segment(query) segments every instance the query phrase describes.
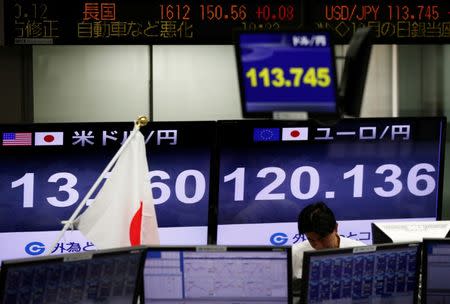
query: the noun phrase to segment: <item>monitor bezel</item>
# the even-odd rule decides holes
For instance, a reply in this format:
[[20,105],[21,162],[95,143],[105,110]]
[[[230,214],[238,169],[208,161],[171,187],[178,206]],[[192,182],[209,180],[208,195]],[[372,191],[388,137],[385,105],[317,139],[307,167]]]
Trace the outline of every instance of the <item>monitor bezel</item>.
[[308,294],[308,285],[309,269],[310,259],[313,257],[329,255],[333,255],[346,254],[353,253],[355,249],[360,249],[361,252],[355,254],[366,254],[384,250],[408,248],[409,247],[417,247],[416,272],[415,281],[416,281],[414,293],[414,304],[418,304],[418,295],[419,291],[418,289],[420,274],[422,243],[420,242],[407,242],[405,243],[379,244],[377,245],[362,246],[343,248],[332,249],[328,249],[309,251],[304,251],[303,256],[302,278],[301,291],[300,304],[307,304],[307,299],[306,295]]
[[124,254],[140,254],[137,274],[135,280],[135,288],[132,303],[138,303],[139,293],[141,281],[140,278],[141,273],[142,273],[146,250],[146,246],[133,246],[131,247],[125,247],[101,250],[95,250],[77,253],[73,253],[53,255],[4,260],[0,263],[0,302],[3,302],[3,297],[6,293],[4,291],[6,287],[6,281],[10,267],[21,266],[30,266],[55,262],[59,262],[63,263],[67,262],[85,260],[92,260],[106,256],[115,257],[113,256]]
[[[217,141],[216,145],[217,153],[215,157],[217,166],[220,166],[221,156],[221,151],[223,147],[223,143],[220,137],[223,129],[228,125],[234,126],[239,125],[247,127],[295,127],[300,124],[304,124],[308,126],[314,126],[333,125],[342,121],[362,121],[367,122],[383,120],[388,120],[394,122],[398,120],[423,121],[434,121],[440,123],[441,131],[440,142],[438,142],[439,150],[438,163],[436,169],[439,170],[438,179],[436,182],[438,189],[436,196],[436,222],[442,219],[443,190],[444,182],[445,143],[447,124],[447,118],[444,116],[433,116],[415,117],[408,116],[404,117],[386,117],[376,118],[372,117],[356,118],[344,118],[325,122],[311,118],[305,121],[285,120],[266,120],[262,119],[246,120],[221,120],[217,121]],[[216,167],[214,179],[215,189],[213,201],[215,205],[211,207],[210,221],[214,229],[209,230],[210,234],[211,243],[217,244],[218,235],[220,198],[219,196],[220,186],[220,168]],[[226,246],[238,245],[236,244],[222,244]],[[373,221],[378,221],[374,217]]]
[[287,296],[288,294],[287,301],[288,304],[293,304],[292,295],[292,252],[290,246],[228,246],[207,245],[203,246],[148,246],[144,254],[141,274],[142,274],[140,286],[142,287],[139,292],[142,304],[146,304],[145,301],[145,284],[144,280],[143,271],[145,267],[145,262],[147,255],[149,251],[180,251],[197,252],[195,251],[204,252],[240,252],[244,251],[249,252],[286,252],[287,260],[287,281],[288,285]]
[[[277,112],[308,113],[308,115],[315,117],[331,117],[340,116],[341,102],[338,92],[338,84],[336,64],[335,47],[334,38],[330,31],[325,29],[305,28],[300,30],[288,29],[281,30],[274,32],[270,32],[258,30],[236,30],[234,33],[234,48],[238,74],[238,79],[240,100],[242,115],[245,118],[273,118],[274,113]],[[335,106],[334,111],[326,111],[322,112],[314,111],[309,112],[300,110],[295,111],[291,110],[290,111],[274,110],[270,112],[264,111],[248,111],[246,105],[247,105],[247,101],[245,97],[245,79],[243,79],[243,66],[241,58],[240,36],[243,34],[252,34],[256,35],[260,34],[265,35],[269,34],[271,35],[294,34],[297,33],[318,34],[327,33],[330,45],[331,67],[333,75],[332,84],[334,91],[334,104]]]
[[427,280],[428,282],[427,275],[428,269],[427,265],[428,261],[428,252],[429,246],[436,244],[440,244],[449,245],[450,247],[450,238],[424,238],[423,241],[422,267],[421,270],[422,274],[421,287],[420,298],[421,296],[421,303],[426,304],[427,302],[426,295],[427,297]]

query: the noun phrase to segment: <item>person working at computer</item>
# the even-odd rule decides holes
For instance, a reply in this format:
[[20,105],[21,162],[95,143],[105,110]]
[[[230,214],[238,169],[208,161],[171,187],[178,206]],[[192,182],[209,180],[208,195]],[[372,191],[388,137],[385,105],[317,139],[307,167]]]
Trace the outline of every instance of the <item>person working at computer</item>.
[[318,202],[306,206],[300,213],[298,217],[298,226],[299,234],[303,234],[306,236],[307,240],[301,243],[292,245],[292,263],[294,279],[301,279],[302,274],[303,252],[310,250],[316,250],[338,248],[352,247],[366,245],[359,241],[343,237],[338,234],[338,226],[333,212],[324,202]]

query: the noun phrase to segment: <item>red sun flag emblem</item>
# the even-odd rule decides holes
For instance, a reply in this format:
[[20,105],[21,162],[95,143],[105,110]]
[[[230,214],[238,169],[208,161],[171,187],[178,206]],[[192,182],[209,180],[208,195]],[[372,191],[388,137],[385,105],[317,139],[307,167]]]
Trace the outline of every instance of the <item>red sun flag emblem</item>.
[[300,131],[296,130],[292,130],[294,131],[291,131],[290,135],[292,135],[290,136],[294,138],[300,136]]
[[50,143],[54,141],[55,139],[55,137],[54,136],[49,134],[49,135],[44,136],[43,140],[48,143]]
[[130,223],[129,233],[129,237],[131,246],[136,246],[141,244],[141,235],[142,219],[143,203],[141,200],[140,205],[140,207],[135,214],[132,219]]

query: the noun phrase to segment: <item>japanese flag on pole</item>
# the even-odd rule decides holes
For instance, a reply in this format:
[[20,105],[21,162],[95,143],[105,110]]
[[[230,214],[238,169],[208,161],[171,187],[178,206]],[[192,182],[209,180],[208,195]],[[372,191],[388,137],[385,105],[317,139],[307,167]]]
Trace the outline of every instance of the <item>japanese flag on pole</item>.
[[93,242],[97,249],[103,249],[139,245],[159,245],[159,238],[157,222],[148,175],[148,168],[144,137],[139,130],[122,152],[114,166],[109,177],[106,181],[89,207],[77,220],[77,227],[87,239]]

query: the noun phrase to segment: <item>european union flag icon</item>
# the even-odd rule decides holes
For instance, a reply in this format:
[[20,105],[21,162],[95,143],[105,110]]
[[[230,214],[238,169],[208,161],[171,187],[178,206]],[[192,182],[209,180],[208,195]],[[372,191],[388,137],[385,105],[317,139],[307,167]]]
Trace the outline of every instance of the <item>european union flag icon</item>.
[[254,128],[254,135],[253,133],[254,142],[271,141],[279,141],[280,139],[280,128]]

